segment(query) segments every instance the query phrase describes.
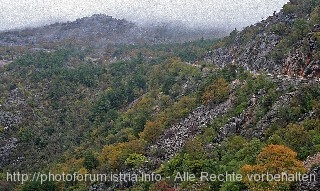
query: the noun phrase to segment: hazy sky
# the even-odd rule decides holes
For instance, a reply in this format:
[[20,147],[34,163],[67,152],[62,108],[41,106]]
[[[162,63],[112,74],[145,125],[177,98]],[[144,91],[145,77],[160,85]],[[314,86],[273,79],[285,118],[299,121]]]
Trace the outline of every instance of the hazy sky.
[[50,24],[59,21],[72,21],[78,18],[89,16],[93,14],[102,13],[121,19],[123,18],[132,21],[142,23],[158,21],[158,22],[171,21],[178,21],[191,26],[203,26],[210,27],[215,26],[220,27],[225,26],[233,28],[236,27],[241,27],[255,23],[270,15],[275,11],[279,11],[288,0],[204,0],[113,0],[0,0],[0,30],[5,30],[9,29]]

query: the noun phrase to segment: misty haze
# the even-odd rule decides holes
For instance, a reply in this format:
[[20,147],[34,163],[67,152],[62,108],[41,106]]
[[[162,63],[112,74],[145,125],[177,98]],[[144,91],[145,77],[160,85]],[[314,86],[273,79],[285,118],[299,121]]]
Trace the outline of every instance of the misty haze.
[[118,1],[90,0],[92,1],[76,0],[68,0],[46,1],[26,0],[17,1],[5,0],[0,0],[0,30],[5,30],[44,25],[59,22],[73,21],[79,18],[101,13],[112,16],[119,19],[125,19],[140,24],[151,24],[165,22],[178,22],[188,27],[201,28],[224,28],[228,30],[236,28],[241,28],[257,22],[263,18],[272,15],[274,11],[279,11],[282,6],[288,0],[270,0],[272,1],[260,0],[256,1],[252,0],[237,1],[229,0],[222,1],[216,0],[197,0],[193,1],[179,0],[175,1],[167,0],[161,0],[149,1],[145,0],[135,1],[130,0]]

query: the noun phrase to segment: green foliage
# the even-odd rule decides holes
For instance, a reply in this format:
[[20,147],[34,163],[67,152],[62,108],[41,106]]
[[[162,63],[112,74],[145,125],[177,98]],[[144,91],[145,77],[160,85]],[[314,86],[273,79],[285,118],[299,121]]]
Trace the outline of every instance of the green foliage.
[[199,160],[205,157],[204,145],[203,144],[199,139],[200,138],[195,138],[186,142],[184,148],[184,152],[187,153],[190,160]]
[[290,32],[285,23],[278,23],[274,25],[273,25],[271,29],[271,32],[275,33],[275,34],[283,36]]
[[283,139],[277,134],[274,134],[268,138],[267,142],[268,144],[272,144],[283,145],[284,143]]
[[299,17],[303,17],[309,14],[319,5],[319,1],[317,0],[306,0],[299,2],[295,1],[291,1],[285,5],[284,4],[283,10],[285,14],[294,14],[298,16]]
[[309,32],[308,27],[308,22],[303,19],[298,19],[294,22],[293,27],[293,29],[291,33],[289,34],[288,38],[289,42],[288,46],[290,46],[297,42],[299,40],[300,40],[305,37],[305,35]]
[[[133,133],[136,137],[142,131],[143,131],[145,125],[148,120],[151,120],[151,116],[155,102],[155,100],[151,98],[146,95],[147,96],[144,96],[136,102],[135,106],[124,113],[115,120],[115,124],[114,125],[116,129],[131,128],[133,131]],[[116,139],[120,140],[120,137]]]
[[295,107],[283,106],[285,107],[281,107],[279,111],[279,119],[278,123],[282,125],[285,125],[289,123],[290,122],[296,122],[301,114],[301,108],[299,107]]
[[129,166],[127,167],[135,168],[139,168],[143,166],[147,160],[147,159],[144,155],[140,154],[132,153],[134,154],[130,154],[128,158],[125,161],[125,165]]
[[222,143],[224,148],[229,152],[233,152],[237,151],[243,147],[247,142],[247,141],[244,137],[235,135],[235,136],[230,137],[227,141],[225,141]]
[[[317,137],[316,139],[316,134],[313,135],[315,139],[312,142],[312,134],[305,129],[304,126],[296,124],[290,124],[283,128],[279,128],[275,131],[271,137],[269,137],[268,143],[275,144],[282,144],[298,152],[298,158],[301,159],[305,159],[306,157],[315,153],[315,147],[314,147]],[[299,139],[296,138],[299,137]]]
[[114,145],[106,145],[102,150],[102,152],[99,159],[100,163],[106,165],[106,167],[113,170],[114,171],[118,171],[125,168],[125,160],[129,158],[131,154],[143,154],[145,143],[143,140],[130,140],[132,141],[122,143],[118,143]]
[[265,76],[264,75],[260,75],[256,77],[249,74],[244,73],[241,78],[242,78],[245,82],[240,89],[239,87],[236,91],[236,95],[235,106],[232,111],[232,116],[236,116],[242,113],[243,111],[248,105],[251,97],[258,94],[260,90],[267,92],[267,96],[263,98],[261,106],[264,112],[268,111],[271,107],[278,96],[276,92],[275,93],[276,86],[277,85]]
[[154,66],[152,70],[148,74],[150,77],[150,81],[148,84],[149,89],[159,88],[164,94],[169,95],[174,98],[180,95],[182,91],[186,91],[188,94],[192,92],[192,89],[183,90],[182,88],[186,82],[192,83],[196,83],[200,79],[201,75],[200,70],[190,65],[184,63],[178,58],[172,58],[167,60],[164,64]]
[[32,132],[27,128],[20,128],[19,130],[19,134],[18,132],[19,137],[22,142],[26,142],[32,139]]
[[228,116],[221,116],[219,117],[218,117],[214,120],[212,124],[210,124],[210,128],[211,126],[214,130],[218,131],[224,124],[226,124],[229,119]]
[[217,133],[213,125],[210,125],[210,127],[205,128],[203,133],[200,137],[203,141],[204,144],[208,144],[211,143],[214,139],[216,137]]
[[155,120],[146,122],[144,129],[139,135],[140,137],[148,142],[155,142],[159,137],[166,127],[175,122],[183,117],[184,117],[195,107],[196,103],[196,99],[192,97],[191,97],[186,96],[182,97],[170,107],[164,109],[164,111],[158,113],[158,114],[155,119]]
[[99,161],[98,160],[92,152],[87,152],[84,157],[83,165],[88,171],[92,171],[94,169],[99,165]]
[[[234,136],[223,142],[220,147],[217,145],[209,150],[205,150],[200,140],[197,138],[190,140],[187,142],[183,152],[173,157],[169,162],[164,164],[159,170],[164,176],[168,176],[175,177],[177,172],[187,172],[194,173],[198,177],[200,177],[200,172],[206,172],[216,174],[224,174],[227,172],[237,172],[245,163],[254,164],[256,161],[256,157],[259,153],[264,144],[258,139],[254,139],[248,142],[247,140],[240,136]],[[230,190],[235,190],[244,188],[243,182],[221,182],[217,181],[215,182],[210,182],[210,187],[214,190],[219,190],[219,188],[225,190],[232,189]]]
[[40,137],[38,137],[34,139],[34,142],[36,146],[43,149],[44,148],[48,145],[48,141]]
[[100,95],[100,97],[93,109],[93,113],[92,118],[93,120],[96,119],[101,122],[108,121],[116,119],[117,113],[116,109],[118,109],[123,105],[125,101],[125,97],[123,91],[125,90],[121,89],[108,89]]
[[153,122],[147,122],[143,131],[139,135],[141,138],[148,142],[154,143],[157,140],[164,130],[164,126],[162,122],[160,121],[157,121]]
[[245,189],[245,186],[240,182],[226,182],[222,184],[220,190],[221,191],[237,191]]
[[307,112],[313,109],[314,107],[316,110],[316,107],[315,107],[318,101],[319,99],[320,101],[320,86],[318,85],[309,85],[311,86],[307,86],[302,89],[301,93],[298,97],[298,104],[300,104],[303,111],[303,112]]
[[255,162],[255,156],[257,156],[262,148],[264,144],[259,139],[253,138],[251,141],[244,144],[243,148],[239,149],[236,153],[236,155],[235,155],[238,160],[242,160],[244,162],[248,164],[254,164]]
[[227,38],[226,42],[226,46],[229,46],[233,44],[237,34],[238,34],[238,30],[235,28],[230,34]]
[[296,96],[291,100],[290,105],[285,105],[280,108],[278,113],[279,117],[279,119],[277,123],[281,126],[286,126],[287,124],[297,122],[301,116],[302,115],[309,112],[313,110],[317,112],[317,104],[320,97],[320,89],[318,85],[309,85],[305,87],[304,87],[299,91],[297,96]]
[[57,191],[59,190],[57,186],[58,185],[56,185],[52,182],[47,182],[39,183],[41,182],[30,181],[32,182],[28,182],[22,187],[22,191],[36,191],[34,190],[39,191]]
[[320,8],[317,6],[312,12],[310,16],[310,24],[313,25],[320,23]]
[[17,65],[24,66],[33,66],[37,68],[48,69],[46,68],[51,69],[58,68],[63,66],[69,58],[71,54],[71,50],[62,49],[52,53],[41,52],[33,54],[34,55],[29,54],[19,59],[18,58]]
[[276,91],[273,89],[269,89],[269,91],[268,91],[266,96],[264,97],[263,97],[261,105],[263,105],[261,106],[267,110],[271,109],[271,108],[273,104],[276,100],[278,97]]
[[[287,143],[288,146],[294,150],[298,151],[299,155],[299,158],[303,159],[307,157],[310,153],[309,153],[311,150],[312,144],[310,135],[306,132],[302,126],[290,124],[290,125],[287,126],[286,130],[283,135],[283,139],[285,143]],[[306,151],[306,148],[310,148],[308,149]],[[299,137],[299,139],[296,138]]]
[[313,130],[320,131],[320,119],[308,119],[303,122],[303,127],[307,130]]

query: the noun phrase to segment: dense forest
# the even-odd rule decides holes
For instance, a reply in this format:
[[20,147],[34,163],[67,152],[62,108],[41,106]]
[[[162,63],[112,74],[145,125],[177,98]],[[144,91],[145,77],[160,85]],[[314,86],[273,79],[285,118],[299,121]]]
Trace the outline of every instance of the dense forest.
[[[143,190],[160,191],[193,190],[235,191],[246,190],[319,190],[320,188],[307,181],[251,181],[248,175],[269,173],[274,174],[313,174],[320,165],[320,76],[319,61],[320,9],[318,0],[289,1],[281,11],[261,22],[239,31],[235,29],[225,38],[209,40],[204,38],[183,43],[115,44],[98,47],[61,42],[48,47],[46,42],[39,41],[37,45],[0,45],[0,190],[20,190],[24,191],[45,190]],[[7,172],[71,174],[128,173],[136,174],[153,173],[166,177],[158,181],[116,182],[74,181],[29,181],[23,184],[7,181]],[[238,180],[227,178],[220,181],[200,180],[204,172],[208,174],[236,174],[245,177]],[[197,178],[181,181],[175,178],[186,171]]]

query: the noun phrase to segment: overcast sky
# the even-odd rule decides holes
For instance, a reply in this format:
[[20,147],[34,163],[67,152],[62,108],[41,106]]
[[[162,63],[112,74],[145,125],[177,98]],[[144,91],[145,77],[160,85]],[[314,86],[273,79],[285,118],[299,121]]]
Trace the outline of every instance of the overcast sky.
[[93,14],[102,13],[121,19],[123,18],[132,21],[140,23],[153,22],[178,21],[189,26],[218,27],[226,26],[232,28],[236,27],[240,28],[248,25],[253,24],[270,15],[275,11],[279,11],[288,0],[203,0],[110,0],[0,0],[0,30],[4,30],[49,24],[59,21],[72,21],[78,18],[89,16]]

